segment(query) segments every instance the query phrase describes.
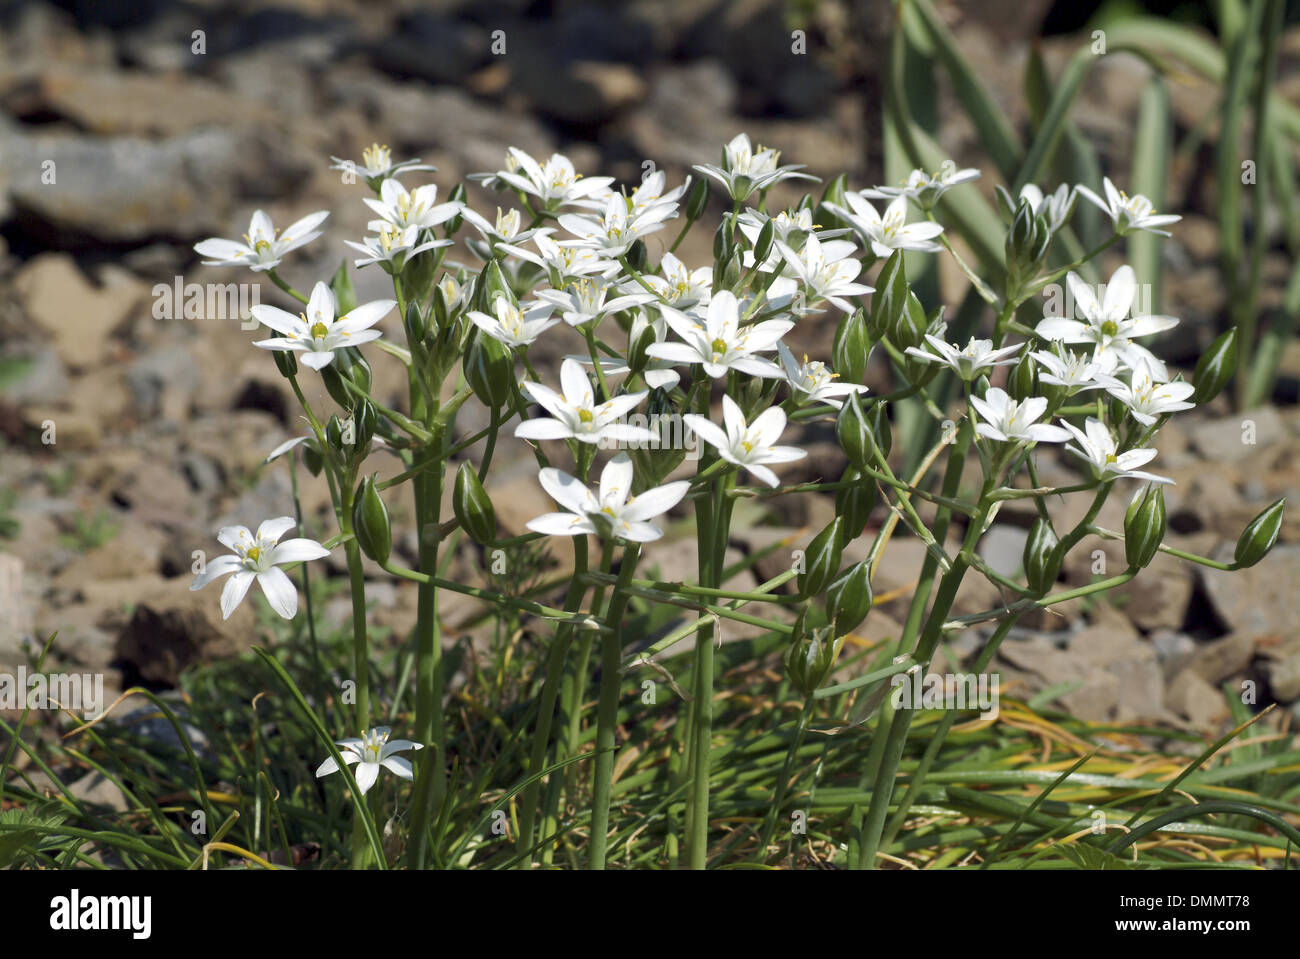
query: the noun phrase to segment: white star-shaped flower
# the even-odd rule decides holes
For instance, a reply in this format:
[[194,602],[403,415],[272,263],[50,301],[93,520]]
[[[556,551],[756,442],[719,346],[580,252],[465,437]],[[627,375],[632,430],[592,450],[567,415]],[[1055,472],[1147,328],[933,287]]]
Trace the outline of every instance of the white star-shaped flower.
[[784,343],[778,343],[778,353],[789,384],[798,393],[806,394],[809,400],[822,402],[838,410],[844,403],[838,398],[853,393],[866,393],[868,388],[862,385],[835,382],[836,375],[821,361],[808,361],[807,355],[800,363]]
[[[336,742],[345,763],[349,765],[356,764],[355,779],[362,796],[368,792],[377,780],[381,766],[403,779],[413,780],[413,769],[410,761],[395,754],[423,748],[422,744],[402,739],[389,741],[390,731],[389,727],[374,727],[362,738],[350,738]],[[318,768],[315,775],[319,778],[338,772],[339,768],[334,758],[329,756]]]
[[547,467],[539,472],[539,481],[548,494],[567,511],[545,514],[527,522],[527,528],[548,535],[568,536],[589,534],[640,543],[655,541],[663,536],[663,530],[647,521],[667,512],[685,496],[691,486],[689,481],[676,481],[646,491],[635,497],[630,495],[634,476],[633,465],[626,453],[619,453],[608,462],[602,471],[598,494],[593,494],[580,480],[558,469]]
[[291,619],[296,615],[298,604],[296,588],[279,565],[318,559],[328,555],[329,550],[311,539],[297,538],[278,544],[279,539],[298,524],[292,517],[285,516],[262,522],[255,535],[245,526],[224,526],[217,534],[218,541],[234,551],[234,555],[223,555],[208,562],[190,586],[190,590],[199,590],[223,575],[231,575],[222,592],[221,603],[223,619],[228,619],[243,600],[254,579],[260,585],[271,607],[283,618]]
[[380,338],[383,331],[370,329],[396,306],[395,300],[379,300],[357,306],[347,314],[335,318],[337,306],[334,294],[324,282],[317,282],[309,299],[305,312],[296,316],[276,307],[262,304],[251,307],[250,313],[260,322],[282,336],[256,341],[254,345],[264,349],[303,352],[302,361],[309,368],[320,370],[334,360],[334,351],[343,347],[356,346]]
[[668,324],[681,339],[681,343],[665,342],[652,344],[646,351],[649,355],[675,363],[701,364],[709,377],[719,378],[732,369],[755,376],[776,378],[783,374],[774,363],[755,354],[774,349],[781,338],[794,325],[792,321],[770,320],[741,327],[739,305],[733,293],[725,290],[714,294],[708,306],[706,320],[702,323],[692,316],[661,304],[659,308]]
[[682,419],[699,437],[716,449],[721,458],[747,470],[758,479],[774,488],[779,485],[779,477],[764,464],[791,462],[806,457],[806,451],[793,447],[775,445],[786,427],[787,418],[783,410],[775,406],[764,411],[751,424],[747,422],[739,406],[728,396],[724,396],[722,402],[725,431],[705,417],[697,414],[685,414]]
[[976,426],[977,434],[996,441],[1063,442],[1071,438],[1071,434],[1062,428],[1036,422],[1046,410],[1049,401],[1042,397],[1031,397],[1017,403],[1002,389],[994,387],[987,390],[984,399],[972,396],[969,401],[978,413],[981,420]]
[[1086,186],[1080,185],[1076,187],[1077,192],[1104,211],[1113,221],[1115,232],[1122,236],[1135,231],[1146,231],[1163,236],[1171,236],[1168,232],[1159,228],[1182,220],[1181,216],[1167,214],[1158,216],[1151,201],[1143,195],[1127,196],[1124,192],[1117,189],[1109,178],[1104,178],[1103,186],[1106,197],[1105,201]]
[[620,418],[634,408],[648,395],[648,391],[618,395],[604,403],[597,405],[590,379],[579,362],[566,357],[561,366],[562,395],[542,384],[529,381],[522,383],[522,389],[552,416],[523,421],[517,426],[514,433],[516,437],[535,440],[572,439],[591,444],[614,442],[649,442],[657,435],[647,429],[619,422]]
[[907,197],[896,197],[887,207],[883,216],[859,193],[850,192],[845,194],[845,199],[851,209],[847,210],[836,204],[826,203],[826,208],[852,226],[868,243],[875,257],[887,257],[897,250],[937,252],[943,248],[932,240],[944,231],[941,225],[929,221],[910,224],[906,222],[908,203]]
[[1117,454],[1115,440],[1109,429],[1096,418],[1090,417],[1086,420],[1084,432],[1068,422],[1062,421],[1065,428],[1073,434],[1078,445],[1067,445],[1065,449],[1081,458],[1088,463],[1094,474],[1100,481],[1105,482],[1120,478],[1135,478],[1158,483],[1173,483],[1171,479],[1138,470],[1157,455],[1156,449],[1134,449]]
[[935,352],[931,353],[915,347],[908,347],[906,354],[926,362],[941,362],[955,370],[960,378],[967,381],[973,381],[985,370],[1000,366],[1015,365],[1016,359],[1008,358],[1021,349],[1024,343],[994,349],[991,340],[972,338],[964,348],[960,349],[931,334],[925,334],[925,339]]
[[243,236],[244,243],[220,238],[208,238],[194,245],[194,250],[202,256],[211,258],[202,261],[204,265],[231,265],[246,266],[256,272],[267,271],[278,265],[287,253],[304,245],[319,237],[322,231],[316,229],[329,215],[329,211],[318,211],[296,221],[281,232],[276,231],[269,216],[260,209],[253,212],[248,233]]

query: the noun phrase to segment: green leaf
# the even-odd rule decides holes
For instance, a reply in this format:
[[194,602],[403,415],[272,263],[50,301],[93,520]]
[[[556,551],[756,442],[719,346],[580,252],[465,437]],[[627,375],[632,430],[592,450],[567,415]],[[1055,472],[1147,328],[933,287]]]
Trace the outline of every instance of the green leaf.
[[[1141,97],[1130,178],[1131,192],[1147,196],[1158,210],[1163,209],[1172,135],[1172,121],[1167,88],[1162,78],[1156,74],[1150,79]],[[1129,261],[1140,283],[1150,284],[1151,294],[1148,310],[1155,314],[1162,313],[1161,253],[1164,239],[1150,231],[1140,231],[1131,235],[1128,241]]]

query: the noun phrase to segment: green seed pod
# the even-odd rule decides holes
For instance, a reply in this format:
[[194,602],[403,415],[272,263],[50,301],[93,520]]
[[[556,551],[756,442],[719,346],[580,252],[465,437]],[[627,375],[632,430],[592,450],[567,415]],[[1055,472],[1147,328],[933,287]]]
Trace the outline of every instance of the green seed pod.
[[337,414],[332,414],[325,427],[326,440],[331,449],[344,456],[351,456],[351,445],[344,442],[342,421]]
[[297,374],[297,362],[293,351],[287,350],[274,350],[272,352],[275,364],[280,373],[286,378],[291,378]]
[[868,332],[865,314],[861,308],[842,317],[837,328],[832,347],[832,367],[845,382],[861,384],[865,378],[872,345]]
[[346,373],[361,392],[369,393],[372,383],[372,372],[369,363],[355,347],[350,347],[341,352],[346,353],[350,365]]
[[854,485],[841,488],[836,493],[836,513],[844,519],[843,533],[845,546],[861,534],[878,499],[878,487],[872,478],[863,478],[861,473],[853,467],[848,467],[841,477],[841,482],[850,482]]
[[802,617],[792,642],[783,656],[787,674],[794,686],[806,697],[810,697],[825,681],[832,671],[843,643],[843,638],[831,639],[828,628],[824,627],[807,631],[802,628]]
[[754,255],[756,263],[762,263],[766,261],[772,250],[774,239],[774,222],[769,218],[764,224],[755,243],[754,250]]
[[358,544],[365,555],[382,565],[388,561],[392,544],[390,523],[386,507],[375,485],[374,476],[363,478],[356,492],[353,507],[353,532]]
[[1039,595],[1045,594],[1057,580],[1063,557],[1059,555],[1057,548],[1059,540],[1049,519],[1040,516],[1033,524],[1025,544],[1023,555],[1023,564],[1029,588]]
[[686,218],[692,223],[699,220],[706,210],[709,194],[709,188],[707,178],[701,176],[695,183],[689,195],[686,207]]
[[1166,511],[1162,488],[1156,484],[1149,484],[1135,495],[1126,513],[1124,528],[1126,561],[1132,569],[1143,569],[1151,562],[1163,540],[1166,529]]
[[1278,537],[1283,518],[1285,498],[1276,501],[1260,513],[1243,531],[1236,545],[1234,561],[1240,568],[1248,568],[1258,563],[1273,547]]
[[871,424],[864,413],[855,393],[850,393],[837,416],[836,425],[837,439],[852,465],[861,470],[865,470],[868,464],[872,462],[875,445]]
[[887,411],[885,402],[877,401],[873,406],[868,417],[872,427],[873,435],[883,457],[887,459],[892,448],[892,426]]
[[714,235],[713,250],[715,265],[724,263],[730,258],[732,241],[727,220],[724,218]]
[[1203,405],[1216,397],[1224,388],[1235,374],[1237,366],[1237,328],[1233,327],[1215,339],[1199,359],[1196,365],[1193,380],[1195,388],[1190,401],[1198,405]]
[[863,561],[852,566],[832,581],[826,589],[826,608],[828,617],[834,625],[834,636],[843,637],[858,627],[871,611],[874,600],[870,577],[870,563]]
[[485,268],[480,275],[480,285],[478,290],[481,294],[481,301],[480,310],[490,315],[495,315],[495,302],[497,298],[502,296],[506,297],[513,306],[518,306],[518,301],[501,268],[499,261],[494,259]]
[[733,289],[739,284],[743,271],[743,261],[742,252],[739,248],[733,247],[732,255],[727,262],[722,277],[723,288]]
[[510,398],[514,375],[513,356],[505,345],[485,334],[473,335],[466,350],[462,364],[466,379],[478,399],[491,409],[502,408]]
[[804,572],[797,577],[797,585],[800,594],[806,596],[818,595],[838,572],[842,556],[843,517],[837,516],[810,543],[804,555]]
[[453,491],[453,509],[460,526],[473,541],[482,545],[490,545],[496,539],[496,519],[493,505],[476,472],[468,463],[462,463],[458,470]]

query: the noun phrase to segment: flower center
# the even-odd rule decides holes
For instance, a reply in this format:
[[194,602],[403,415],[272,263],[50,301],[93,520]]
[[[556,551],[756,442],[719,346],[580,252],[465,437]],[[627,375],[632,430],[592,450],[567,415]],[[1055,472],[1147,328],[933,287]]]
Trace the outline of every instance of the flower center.
[[385,170],[391,165],[391,155],[389,149],[386,145],[373,144],[362,152],[363,162],[367,169],[373,171],[380,171]]
[[594,415],[592,411],[588,409],[580,409],[578,412],[580,423],[589,424],[594,421]]
[[1101,324],[1101,331],[1105,336],[1112,337],[1116,335],[1118,331],[1118,324],[1112,320],[1107,320]]
[[317,340],[324,339],[328,333],[328,329],[325,324],[321,322],[318,322],[312,326],[310,331],[312,338]]
[[259,562],[262,554],[261,550],[258,546],[254,546],[247,551],[246,558],[253,563]]
[[711,349],[715,357],[721,356],[726,354],[728,350],[727,344],[723,339],[719,338],[712,341],[711,345]]

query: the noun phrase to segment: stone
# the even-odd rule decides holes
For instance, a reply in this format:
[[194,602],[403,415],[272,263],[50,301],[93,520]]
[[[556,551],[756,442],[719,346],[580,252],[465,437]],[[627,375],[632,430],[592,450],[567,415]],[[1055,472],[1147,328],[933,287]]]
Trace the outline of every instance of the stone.
[[1184,669],[1169,683],[1165,695],[1165,703],[1171,710],[1187,719],[1198,727],[1205,729],[1213,728],[1223,719],[1230,715],[1221,692],[1193,669]]
[[120,787],[97,771],[91,771],[68,785],[68,791],[77,799],[89,806],[122,814],[128,807],[125,795]]
[[[1233,631],[1254,638],[1291,635],[1300,616],[1300,545],[1284,544],[1276,547],[1257,565],[1245,570],[1220,571],[1198,566],[1198,574],[1218,619]],[[1227,558],[1231,559],[1231,547],[1223,551]]]
[[140,304],[145,294],[145,287],[137,281],[121,282],[101,289],[90,283],[77,267],[71,256],[61,253],[42,253],[31,259],[18,274],[15,285],[23,307],[36,326],[51,337],[60,358],[71,366],[81,368],[104,363],[109,359],[108,340]]
[[1247,414],[1235,415],[1197,424],[1190,434],[1192,443],[1205,459],[1213,463],[1235,463],[1250,455],[1257,449],[1277,443],[1290,434],[1289,430],[1275,409],[1268,405],[1251,410]]
[[1211,642],[1199,645],[1185,666],[1210,683],[1219,683],[1246,670],[1255,656],[1255,642],[1253,637],[1245,633],[1237,632]]

